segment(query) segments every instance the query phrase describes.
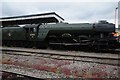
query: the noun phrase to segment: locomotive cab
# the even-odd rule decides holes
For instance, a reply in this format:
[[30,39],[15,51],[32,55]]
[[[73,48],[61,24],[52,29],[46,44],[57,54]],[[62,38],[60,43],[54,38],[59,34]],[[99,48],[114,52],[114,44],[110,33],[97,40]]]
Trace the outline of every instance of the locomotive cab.
[[30,40],[35,40],[36,39],[37,31],[37,26],[35,25],[27,25],[23,27],[26,31],[26,39],[32,41]]

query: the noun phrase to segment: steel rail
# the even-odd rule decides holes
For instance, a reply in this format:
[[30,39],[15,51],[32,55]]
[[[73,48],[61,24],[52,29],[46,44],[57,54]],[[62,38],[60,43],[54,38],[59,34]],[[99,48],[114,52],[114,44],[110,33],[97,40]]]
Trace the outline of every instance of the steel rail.
[[[120,59],[118,55],[114,54],[113,54],[109,56],[107,54],[105,57],[105,54],[100,56],[101,55],[97,55],[100,53],[96,53],[96,56],[94,52],[94,55],[90,53],[89,54],[89,55],[84,54],[86,53],[81,54],[81,55],[77,53],[73,54],[70,54],[73,52],[66,52],[60,51],[62,52],[58,51],[52,51],[50,52],[49,50],[47,51],[48,50],[44,51],[45,50],[41,51],[43,50],[33,49],[33,50],[21,48],[18,49],[17,47],[17,49],[13,48],[0,48],[1,49],[3,54],[14,55],[29,56],[36,56],[41,57],[54,59],[61,60],[72,60],[73,62],[78,61],[87,62],[98,63],[102,64],[115,65],[119,66],[120,65],[119,62]],[[116,56],[112,56],[114,55],[115,55]]]

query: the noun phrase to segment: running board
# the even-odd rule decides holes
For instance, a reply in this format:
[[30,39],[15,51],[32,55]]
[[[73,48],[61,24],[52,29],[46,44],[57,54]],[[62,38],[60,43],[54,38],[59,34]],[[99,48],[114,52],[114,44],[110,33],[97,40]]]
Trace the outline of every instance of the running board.
[[87,45],[89,44],[85,44],[81,43],[83,44],[79,43],[48,43],[51,45],[60,45],[71,46],[73,45],[78,46],[83,45]]

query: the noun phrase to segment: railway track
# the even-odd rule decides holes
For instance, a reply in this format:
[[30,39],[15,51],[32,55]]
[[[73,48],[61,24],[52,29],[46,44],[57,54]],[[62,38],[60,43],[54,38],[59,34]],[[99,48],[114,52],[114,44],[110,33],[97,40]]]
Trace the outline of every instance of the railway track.
[[32,77],[23,75],[10,72],[3,71],[1,72],[2,76],[2,80],[55,80],[57,79],[45,78],[44,79]]
[[39,79],[32,77],[23,75],[10,72],[2,71],[2,80],[48,80],[46,79]]
[[[115,54],[105,53],[106,54],[102,53],[92,53],[86,52],[68,51],[64,51],[48,50],[34,49],[22,48],[18,48],[12,47],[14,48],[4,47],[0,47],[0,50],[1,48],[3,54],[14,55],[29,56],[34,56],[48,58],[60,60],[65,60],[74,61],[72,62],[77,61],[88,62],[95,63],[106,64],[111,65],[115,65],[119,66],[120,65],[119,63],[120,57],[119,59],[119,54]],[[119,50],[116,51],[119,52]]]

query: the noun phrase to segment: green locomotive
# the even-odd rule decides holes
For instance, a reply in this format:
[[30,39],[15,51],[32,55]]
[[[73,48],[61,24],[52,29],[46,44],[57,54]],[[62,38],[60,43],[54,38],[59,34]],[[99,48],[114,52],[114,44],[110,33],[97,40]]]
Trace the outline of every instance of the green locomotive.
[[40,24],[26,25],[22,27],[14,26],[5,27],[5,26],[0,28],[2,32],[2,39],[3,45],[11,46],[15,46],[32,47],[40,47],[44,48],[50,46],[48,45],[57,46],[84,46],[96,48],[115,48],[117,42],[115,38],[112,34],[114,31],[115,33],[115,25],[111,23],[109,23],[105,21],[101,21],[98,23],[91,24],[89,23],[71,24],[65,23],[47,24]]
[[[114,36],[115,30],[115,25],[106,21],[100,21],[97,23],[84,23],[74,24],[64,23],[63,21],[64,19],[55,13],[53,11],[52,13],[48,13],[42,14],[33,15],[21,16],[4,18],[0,18],[0,22],[2,22],[2,24],[0,28],[0,33],[2,33],[2,37],[0,37],[1,42],[2,40],[2,45],[9,46],[13,46],[32,47],[43,48],[52,47],[70,47],[85,48],[102,49],[113,49],[117,47],[118,45],[116,37]],[[20,27],[21,26],[17,26],[21,24],[24,24],[24,26]]]

